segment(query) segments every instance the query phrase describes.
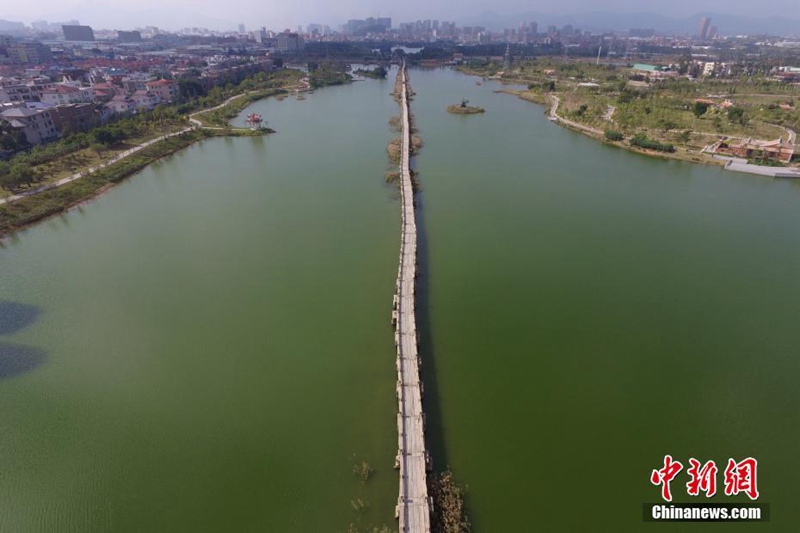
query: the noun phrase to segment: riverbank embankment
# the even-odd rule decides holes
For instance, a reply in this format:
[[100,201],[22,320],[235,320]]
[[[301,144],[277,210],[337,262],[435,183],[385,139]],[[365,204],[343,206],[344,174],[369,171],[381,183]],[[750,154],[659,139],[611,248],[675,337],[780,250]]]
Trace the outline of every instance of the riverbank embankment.
[[181,150],[203,139],[224,136],[240,136],[237,132],[229,132],[191,128],[159,139],[115,162],[71,178],[61,183],[49,185],[26,194],[20,195],[13,201],[0,205],[0,237],[10,234],[47,218],[67,211],[75,206],[100,195],[121,181],[157,160]]
[[[795,145],[798,115],[786,90],[774,86],[776,93],[771,95],[753,94],[753,89],[745,85],[733,87],[729,93],[720,95],[713,82],[703,79],[694,80],[678,79],[661,83],[636,81],[636,71],[605,65],[593,65],[583,61],[556,62],[549,58],[540,58],[536,60],[515,62],[513,69],[502,73],[493,65],[475,68],[464,66],[456,67],[461,72],[508,84],[527,85],[527,88],[504,88],[498,91],[515,95],[522,99],[551,107],[550,121],[611,145],[648,156],[708,165],[723,165],[710,156],[709,143],[722,140],[748,142],[752,139],[766,139],[757,143],[766,143],[780,137],[782,144]],[[793,174],[795,165],[772,161],[779,170],[774,174]],[[765,166],[755,158],[770,159],[756,152],[750,165]],[[730,170],[742,170],[736,165],[731,165]],[[774,173],[758,171],[759,175],[770,175]]]
[[[226,120],[235,116],[250,103],[270,96],[288,93],[286,88],[249,91],[232,96],[213,108],[197,111],[187,116],[190,126],[175,132],[157,136],[117,154],[110,159],[99,164],[82,169],[62,179],[0,199],[0,237],[19,230],[51,216],[59,214],[108,190],[116,183],[133,174],[155,161],[185,148],[196,142],[210,137],[259,136],[275,132],[270,129],[252,130],[245,128],[236,128],[229,125]],[[222,118],[224,125],[209,125],[219,123]],[[208,120],[209,113],[213,117]]]

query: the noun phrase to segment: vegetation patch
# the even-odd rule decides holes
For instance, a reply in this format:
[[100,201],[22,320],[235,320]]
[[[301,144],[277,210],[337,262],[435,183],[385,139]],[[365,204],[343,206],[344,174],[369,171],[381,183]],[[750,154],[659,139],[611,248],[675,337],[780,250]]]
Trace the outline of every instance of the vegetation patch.
[[380,65],[373,69],[357,69],[352,72],[355,74],[364,77],[375,79],[386,79],[388,74],[388,70],[384,65]]
[[390,162],[399,165],[401,161],[402,151],[402,138],[394,138],[388,143],[386,148],[387,152]]
[[310,86],[315,89],[321,87],[346,84],[352,82],[352,76],[348,75],[346,65],[342,62],[335,62],[331,61],[318,64],[313,64],[309,65],[310,69],[309,80]]
[[424,145],[422,138],[418,135],[411,135],[411,155],[418,153]]
[[386,183],[399,185],[399,183],[401,179],[401,173],[399,172],[387,172],[385,175],[385,179]]
[[363,460],[353,465],[353,473],[360,479],[362,483],[366,483],[370,478],[375,471],[367,461],[363,461]]
[[468,106],[469,100],[462,100],[461,104],[456,104],[448,106],[447,109],[448,112],[454,114],[465,115],[480,114],[486,112],[483,108],[476,106]]
[[428,477],[429,483],[429,492],[433,500],[433,512],[431,528],[433,533],[467,533],[471,531],[471,525],[467,516],[464,502],[465,490],[455,482],[451,471],[448,470]]
[[674,153],[676,150],[674,146],[675,145],[662,143],[649,139],[644,134],[638,134],[629,141],[632,146],[661,152]]
[[103,192],[113,184],[137,172],[154,161],[184,148],[197,141],[215,135],[205,130],[189,132],[164,140],[138,152],[116,164],[83,177],[75,181],[60,187],[44,191],[0,206],[0,236],[10,233],[32,223],[53,215],[64,212],[77,204]]

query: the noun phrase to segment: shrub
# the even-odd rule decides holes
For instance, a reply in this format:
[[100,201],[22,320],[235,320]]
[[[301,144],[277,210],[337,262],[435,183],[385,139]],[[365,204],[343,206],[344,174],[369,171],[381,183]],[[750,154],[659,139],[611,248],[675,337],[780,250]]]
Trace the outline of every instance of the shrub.
[[670,144],[665,144],[649,139],[643,135],[638,135],[630,140],[630,145],[652,150],[672,153],[676,151],[674,145]]

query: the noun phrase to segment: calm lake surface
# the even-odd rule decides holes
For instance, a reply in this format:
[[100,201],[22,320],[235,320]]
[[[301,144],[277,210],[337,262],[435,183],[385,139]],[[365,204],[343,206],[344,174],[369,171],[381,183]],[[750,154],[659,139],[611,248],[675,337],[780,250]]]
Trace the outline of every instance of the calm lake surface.
[[[384,183],[389,117],[400,112],[390,95],[394,79],[319,90],[304,101],[270,99],[252,105],[279,133],[268,138],[211,139],[163,160],[86,206],[21,233],[0,250],[0,531],[346,531],[349,526],[391,525],[397,495],[394,350],[389,320],[399,242],[399,204],[396,192]],[[413,71],[413,109],[425,146],[416,161],[422,184],[422,353],[430,444],[437,469],[449,465],[468,490],[467,505],[476,531],[650,531],[657,527],[642,523],[642,504],[661,497],[648,478],[669,453],[686,465],[690,457],[715,460],[722,471],[728,458],[758,458],[760,501],[771,504],[772,522],[742,529],[793,531],[800,518],[796,502],[800,439],[800,188],[796,184],[640,156],[606,146],[547,122],[540,107],[494,91],[501,86],[445,70]],[[464,97],[487,110],[483,116],[453,116],[444,109]],[[353,465],[365,460],[377,470],[365,485],[353,473]],[[677,501],[687,501],[684,470],[671,485]],[[722,529],[703,524],[678,526],[682,532]],[[718,495],[714,502],[746,501]]]

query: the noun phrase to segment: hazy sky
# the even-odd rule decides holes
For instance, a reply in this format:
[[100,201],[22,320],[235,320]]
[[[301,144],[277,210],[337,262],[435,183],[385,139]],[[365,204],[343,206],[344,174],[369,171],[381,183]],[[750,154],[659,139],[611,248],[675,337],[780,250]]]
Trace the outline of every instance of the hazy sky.
[[73,18],[97,28],[128,29],[146,24],[167,28],[179,28],[187,26],[203,26],[230,30],[241,21],[249,29],[263,26],[276,30],[317,22],[337,27],[350,18],[365,18],[369,16],[392,16],[395,26],[398,22],[429,18],[467,23],[480,20],[487,11],[502,15],[516,15],[533,12],[557,14],[572,14],[583,11],[609,11],[654,13],[679,18],[703,12],[713,12],[760,17],[794,15],[797,11],[798,0],[774,0],[758,3],[756,8],[751,0],[674,0],[658,2],[643,2],[639,0],[562,0],[555,2],[542,2],[519,0],[405,0],[401,2],[386,0],[307,0],[300,2],[281,0],[93,0],[2,0],[1,18],[29,23],[36,20],[60,21]]

